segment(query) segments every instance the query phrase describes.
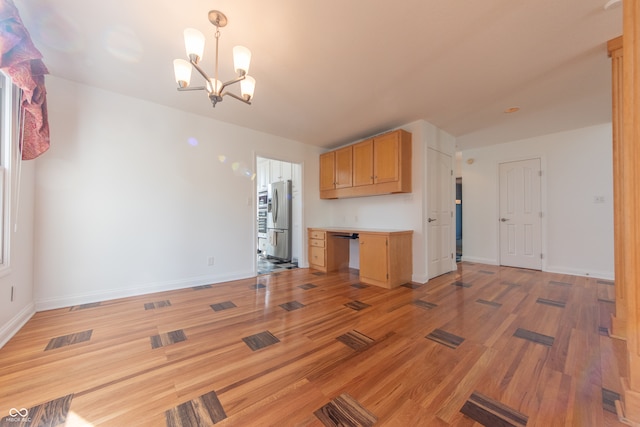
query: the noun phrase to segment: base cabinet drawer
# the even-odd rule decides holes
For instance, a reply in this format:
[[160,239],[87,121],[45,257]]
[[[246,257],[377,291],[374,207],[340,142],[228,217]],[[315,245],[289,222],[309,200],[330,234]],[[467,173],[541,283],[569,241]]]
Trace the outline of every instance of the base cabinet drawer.
[[323,239],[310,239],[309,241],[309,245],[313,247],[317,247],[324,248],[325,246],[325,240]]
[[309,249],[310,258],[309,262],[312,266],[325,267],[325,251],[324,247],[311,246]]

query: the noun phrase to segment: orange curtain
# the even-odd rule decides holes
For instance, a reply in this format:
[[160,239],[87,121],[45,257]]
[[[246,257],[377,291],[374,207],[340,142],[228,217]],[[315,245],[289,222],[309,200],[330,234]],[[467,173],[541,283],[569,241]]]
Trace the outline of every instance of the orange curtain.
[[22,146],[22,160],[29,160],[37,157],[48,149],[50,144],[46,99],[46,91],[44,83],[44,76],[48,71],[42,60],[42,55],[33,44],[28,32],[22,22],[17,9],[11,0],[0,0],[0,69],[11,78],[13,83],[22,90],[22,102],[23,126],[21,134]]

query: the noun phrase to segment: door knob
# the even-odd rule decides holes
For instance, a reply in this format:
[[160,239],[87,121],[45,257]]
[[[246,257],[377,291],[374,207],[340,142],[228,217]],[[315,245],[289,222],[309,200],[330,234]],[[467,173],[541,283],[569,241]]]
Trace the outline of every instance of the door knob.
[[502,222],[506,222],[510,220],[507,218],[501,218],[500,221]]
[[430,223],[435,221],[438,219],[428,218],[428,222]]

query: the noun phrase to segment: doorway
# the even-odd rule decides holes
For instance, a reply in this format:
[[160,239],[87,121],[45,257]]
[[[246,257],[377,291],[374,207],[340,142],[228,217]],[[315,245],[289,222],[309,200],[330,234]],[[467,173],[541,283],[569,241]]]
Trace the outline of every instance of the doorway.
[[541,231],[541,158],[535,158],[526,160],[499,163],[499,227],[500,265],[538,270],[542,270]]
[[[302,168],[301,164],[271,158],[256,156],[257,224],[255,260],[256,258],[256,273],[259,275],[297,268],[301,258],[302,236]],[[276,225],[270,224],[269,217],[272,213],[269,208],[278,206],[276,202],[271,199],[275,196],[269,191],[275,186],[288,182],[287,195],[280,203],[278,210],[283,213],[284,200],[289,203],[290,219],[285,226],[286,230],[281,229],[282,225],[278,226],[277,233],[271,233],[269,228]],[[289,247],[283,253],[282,248],[283,236],[287,234],[291,235]]]

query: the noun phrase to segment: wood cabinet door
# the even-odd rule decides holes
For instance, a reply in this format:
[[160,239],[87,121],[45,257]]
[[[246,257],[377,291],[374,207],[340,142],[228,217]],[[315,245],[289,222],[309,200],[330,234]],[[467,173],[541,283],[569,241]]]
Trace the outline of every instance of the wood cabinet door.
[[352,186],[352,145],[335,151],[335,188],[344,188]]
[[331,190],[335,188],[335,151],[331,151],[320,155],[320,191],[327,190]]
[[373,180],[374,175],[373,170],[373,138],[353,145],[353,186],[371,185],[374,181]]
[[399,160],[399,132],[395,132],[374,138],[374,183],[381,183],[398,181],[400,176],[399,171],[400,167]]
[[360,277],[364,279],[369,279],[375,282],[386,282],[388,278],[388,237],[384,235],[370,234],[359,234],[360,264]]

